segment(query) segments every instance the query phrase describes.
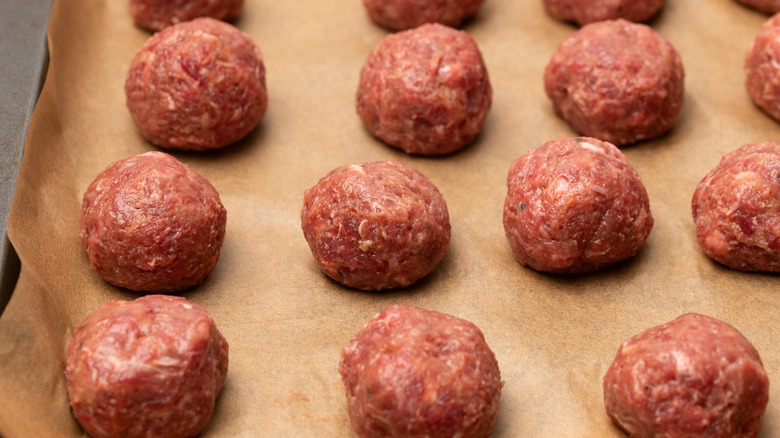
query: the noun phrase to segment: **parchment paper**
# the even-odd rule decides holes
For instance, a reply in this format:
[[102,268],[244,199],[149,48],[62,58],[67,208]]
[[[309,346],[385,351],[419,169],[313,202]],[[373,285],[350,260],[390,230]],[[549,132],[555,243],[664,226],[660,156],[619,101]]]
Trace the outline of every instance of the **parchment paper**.
[[[230,373],[204,437],[351,437],[337,365],[341,349],[370,317],[392,303],[405,303],[456,315],[478,324],[498,359],[505,383],[495,437],[622,437],[603,412],[601,381],[622,340],[693,310],[722,319],[738,328],[759,349],[771,381],[770,397],[761,437],[780,436],[780,348],[778,275],[734,272],[710,261],[698,247],[689,205],[696,183],[718,162],[722,154],[750,141],[779,140],[780,126],[753,105],[744,88],[743,59],[746,48],[767,16],[729,1],[669,0],[662,14],[650,24],[680,51],[686,71],[686,93],[682,119],[669,135],[622,149],[647,186],[656,224],[642,251],[631,260],[586,276],[547,276],[516,264],[501,226],[506,174],[513,159],[548,140],[576,134],[554,114],[542,88],[542,71],[559,42],[577,28],[546,15],[539,0],[487,0],[477,17],[465,26],[481,48],[496,94],[484,131],[475,143],[455,155],[434,158],[409,156],[377,141],[364,130],[353,108],[360,68],[371,49],[388,32],[370,23],[359,0],[247,0],[242,18],[234,24],[257,40],[265,57],[270,105],[260,127],[242,142],[217,152],[173,154],[213,182],[228,212],[228,228],[221,261],[204,285],[182,294],[208,308],[230,345]],[[69,412],[63,374],[64,352],[75,328],[88,313],[110,299],[131,299],[139,296],[110,286],[92,272],[78,238],[78,217],[82,193],[98,172],[117,159],[155,149],[138,134],[124,104],[123,80],[134,53],[151,34],[132,26],[125,0],[56,1],[49,26],[51,66],[31,126],[7,234],[22,259],[22,273],[10,303],[0,322],[0,434],[5,437],[72,437],[84,434]],[[435,183],[448,201],[453,237],[446,257],[433,274],[409,289],[379,293],[349,290],[325,278],[316,268],[299,226],[303,192],[335,166],[382,159],[398,160],[417,168]]]

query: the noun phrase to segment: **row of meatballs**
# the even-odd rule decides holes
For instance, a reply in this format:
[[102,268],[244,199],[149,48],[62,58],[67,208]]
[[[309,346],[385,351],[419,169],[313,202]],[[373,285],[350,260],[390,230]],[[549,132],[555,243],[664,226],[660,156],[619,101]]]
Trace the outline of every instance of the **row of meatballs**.
[[[125,83],[127,106],[142,135],[155,145],[170,149],[200,150],[224,147],[241,140],[259,124],[268,106],[264,62],[257,43],[228,23],[211,18],[200,18],[165,27],[142,46],[132,60]],[[442,155],[452,153],[471,143],[482,129],[491,106],[493,91],[481,52],[471,35],[440,23],[428,23],[387,35],[370,52],[362,69],[356,95],[356,111],[368,131],[386,144],[416,155]],[[668,132],[680,118],[684,95],[684,70],[680,56],[670,43],[650,27],[620,18],[593,22],[572,33],[556,49],[544,71],[544,87],[554,109],[579,134],[611,142],[619,147],[658,137]],[[774,38],[780,17],[769,20],[748,49],[745,60],[746,83],[750,97],[773,117],[780,118],[780,84],[775,83],[779,64],[773,61],[778,44]]]
[[[187,438],[199,434],[210,420],[228,373],[228,344],[205,309],[185,298],[167,295],[149,295],[130,301],[110,301],[89,314],[76,330],[68,347],[65,368],[67,393],[76,419],[92,438],[129,437]],[[430,310],[398,304],[388,307],[369,320],[342,350],[338,370],[346,390],[347,411],[352,429],[361,438],[445,437],[488,438],[497,425],[503,385],[498,361],[479,328],[467,320]],[[603,401],[607,416],[629,435],[640,438],[662,436],[756,437],[761,429],[761,419],[768,403],[769,379],[756,349],[737,329],[721,320],[690,312],[667,323],[647,329],[622,343],[603,378]]]
[[[509,168],[503,220],[507,238],[520,264],[551,273],[589,273],[637,254],[654,226],[648,196],[639,176],[616,146],[591,137],[555,139],[519,157]],[[216,189],[203,177],[169,154],[154,151],[116,161],[103,170],[85,190],[80,217],[80,237],[93,269],[108,282],[127,289],[145,292],[175,292],[201,284],[218,262],[228,215]],[[412,167],[391,160],[342,166],[328,173],[304,193],[300,224],[318,267],[329,277],[346,286],[364,290],[378,290],[408,286],[432,272],[447,251],[451,231],[446,201],[433,182]],[[698,240],[707,255],[730,268],[746,271],[780,272],[780,236],[778,220],[780,193],[780,143],[750,143],[724,156],[720,163],[701,180],[692,197],[692,209]]]

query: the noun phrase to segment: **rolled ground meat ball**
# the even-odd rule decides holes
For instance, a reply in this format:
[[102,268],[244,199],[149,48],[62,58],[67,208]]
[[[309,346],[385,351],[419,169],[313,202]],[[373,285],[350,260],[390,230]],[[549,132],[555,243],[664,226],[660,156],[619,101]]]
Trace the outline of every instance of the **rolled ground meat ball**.
[[135,291],[168,292],[182,290],[202,283],[218,262],[225,234],[226,212],[214,187],[204,178],[171,156],[161,152],[149,152],[121,160],[110,165],[97,176],[84,193],[80,218],[80,237],[93,269],[109,283]]
[[780,143],[763,142],[745,145],[725,155],[717,166],[706,175],[697,186],[692,199],[692,212],[699,244],[709,257],[733,269],[744,271],[757,271],[780,272]]
[[635,255],[643,245],[651,231],[654,222],[650,210],[647,192],[636,172],[616,146],[593,138],[566,138],[551,141],[515,160],[509,169],[503,220],[505,231],[516,258],[520,264],[541,271],[556,273],[582,273],[596,270]]
[[480,52],[472,37],[464,32],[438,24],[427,24],[413,29],[386,36],[371,52],[362,70],[356,100],[357,112],[369,132],[387,143],[412,154],[439,155],[457,151],[471,142],[481,130],[491,105],[492,93],[487,71]]
[[149,295],[132,301],[111,301],[91,312],[76,330],[68,346],[65,374],[69,399],[73,414],[87,433],[94,438],[137,437],[182,438],[195,436],[205,427],[212,415],[216,399],[224,384],[228,369],[228,344],[205,309],[197,304],[180,297],[157,295]]
[[679,54],[663,37],[648,26],[619,19],[585,25],[565,39],[552,56],[544,72],[545,90],[556,112],[580,134],[601,139],[621,146],[660,136],[672,128],[680,117],[684,91],[684,71]]
[[736,0],[737,2],[753,8],[768,14],[774,14],[780,12],[780,0]]
[[363,0],[364,5],[372,21],[384,27],[394,31],[407,30],[428,23],[437,23],[453,27],[458,27],[465,20],[476,14],[484,0]]
[[228,23],[209,18],[200,18],[168,27],[154,35],[139,49],[132,61],[125,83],[127,105],[135,123],[144,137],[157,146],[172,149],[199,150],[218,148],[234,143],[246,136],[258,125],[266,110],[268,98],[266,92],[264,63],[259,49],[252,39]]
[[221,20],[232,20],[240,16],[244,0],[129,0],[130,14],[135,25],[153,31],[158,31],[171,25],[201,17],[209,17]]
[[346,389],[348,413],[353,431],[362,438],[381,437],[445,437],[482,438],[490,436],[496,424],[502,385],[497,360],[488,346],[480,329],[468,321],[446,314],[403,305],[392,305],[371,319],[343,350],[339,371]]
[[761,426],[761,419],[768,401],[768,379],[757,351],[741,333],[726,323],[704,315],[688,313],[670,322],[644,331],[621,345],[603,380],[604,403],[609,417],[632,437],[687,437],[744,438],[757,436]]
[[304,194],[304,204],[301,214],[302,229],[319,269],[327,276],[344,285],[362,290],[376,290],[407,286],[431,273],[445,255],[449,243],[451,230],[446,202],[432,182],[419,172],[403,164],[389,161],[348,165],[332,170]]
[[576,23],[582,25],[600,21],[611,20],[622,18],[634,22],[645,22],[654,17],[664,6],[665,0],[576,0],[542,0],[545,8],[551,15],[559,19]]
[[749,46],[746,53],[744,67],[746,78],[746,87],[749,95],[754,103],[776,120],[780,120],[780,14],[772,17],[766,21]]

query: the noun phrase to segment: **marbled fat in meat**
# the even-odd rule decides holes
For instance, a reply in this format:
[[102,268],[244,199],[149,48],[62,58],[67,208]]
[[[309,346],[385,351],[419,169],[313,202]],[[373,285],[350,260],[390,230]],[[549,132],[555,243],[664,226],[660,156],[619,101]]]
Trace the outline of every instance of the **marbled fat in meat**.
[[356,110],[367,130],[381,140],[410,154],[439,155],[452,153],[472,142],[482,129],[492,102],[492,91],[486,67],[475,41],[469,34],[440,24],[426,24],[419,27],[387,36],[379,42],[369,55],[362,69],[356,99]]
[[76,419],[92,438],[184,438],[196,436],[208,423],[213,413],[216,399],[223,387],[228,370],[228,343],[216,327],[212,318],[203,307],[184,298],[164,295],[148,295],[132,301],[117,300],[106,303],[88,315],[76,329],[68,347],[65,368],[66,385],[71,408]]
[[513,162],[508,173],[503,221],[506,234],[518,262],[536,270],[555,273],[582,273],[599,269],[635,255],[643,245],[650,233],[654,223],[646,190],[635,170],[616,146],[594,138],[580,137],[549,141],[539,148],[528,152]]
[[153,144],[164,148],[178,150],[204,150],[224,147],[243,139],[259,124],[266,111],[268,103],[263,59],[258,45],[248,36],[230,24],[211,18],[199,18],[165,28],[151,37],[136,53],[129,68],[125,84],[126,103],[133,120],[143,136]]
[[429,179],[411,167],[397,162],[380,161],[342,166],[331,171],[304,193],[304,204],[301,214],[302,231],[319,269],[327,276],[344,285],[358,289],[376,290],[408,286],[426,276],[435,269],[446,253],[451,231],[447,206],[443,196]]
[[497,422],[502,384],[498,363],[481,330],[471,322],[447,314],[404,305],[394,305],[387,308],[367,322],[359,332],[343,350],[339,371],[346,389],[347,406],[352,428],[360,438],[427,437],[487,438],[491,435]]
[[227,213],[215,188],[203,177],[170,155],[154,151],[126,158],[113,163],[99,173],[84,193],[79,222],[81,240],[92,268],[109,283],[135,291],[150,292],[171,292],[193,287],[203,282],[218,262],[226,230]]
[[567,37],[554,52],[544,71],[544,87],[555,111],[579,134],[600,139],[621,146],[658,137],[670,130],[680,118],[684,97],[684,71],[680,55],[671,44],[649,26],[620,19],[592,23],[584,26]]
[[760,142],[745,145],[723,156],[721,160],[699,183],[694,192],[691,203],[692,213],[700,246],[710,258],[735,270],[746,271],[780,272],[780,142]]
[[469,19],[477,13],[484,0],[363,0],[364,6],[371,20],[383,27],[393,31],[407,30],[428,23],[437,23],[453,27],[459,27],[463,21]]
[[631,436],[637,438],[667,437],[750,438],[758,436],[769,395],[769,381],[758,353],[751,343],[735,328],[715,318],[695,313],[687,313],[668,323],[648,329],[622,343],[603,380],[604,408],[611,419]]
[[134,25],[153,31],[159,31],[169,26],[201,17],[208,17],[228,21],[238,18],[241,14],[245,0],[129,0],[129,9]]

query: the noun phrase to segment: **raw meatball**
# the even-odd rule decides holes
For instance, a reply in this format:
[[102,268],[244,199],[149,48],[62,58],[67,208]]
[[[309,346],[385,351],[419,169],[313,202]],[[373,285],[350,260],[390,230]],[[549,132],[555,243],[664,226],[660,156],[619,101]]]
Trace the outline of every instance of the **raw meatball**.
[[140,437],[175,438],[194,437],[205,427],[212,415],[216,399],[224,384],[228,369],[228,344],[205,309],[197,304],[180,297],[157,295],[150,295],[131,301],[110,301],[91,313],[76,330],[68,347],[65,372],[67,391],[74,416],[92,438]]
[[470,322],[450,315],[403,305],[392,305],[371,319],[343,350],[339,371],[346,389],[347,407],[352,428],[361,438],[380,437],[445,437],[478,438],[490,436],[496,424],[502,385],[498,364],[480,329]]
[[344,285],[362,290],[376,290],[407,286],[428,275],[440,262],[447,250],[451,232],[446,202],[432,182],[419,172],[401,163],[387,161],[342,166],[330,172],[304,194],[304,205],[301,213],[302,229],[319,269],[327,276]]
[[454,152],[469,144],[481,130],[491,105],[492,93],[487,71],[480,52],[472,37],[466,33],[440,24],[427,24],[413,29],[386,36],[372,51],[362,69],[356,102],[357,111],[368,131],[387,143],[412,154],[439,155]]
[[680,117],[684,91],[684,72],[679,54],[663,37],[648,26],[619,19],[588,24],[566,38],[557,49],[546,67],[544,74],[545,91],[552,102],[555,112],[568,122],[578,133],[608,141],[619,146],[657,137],[669,131]]
[[699,243],[707,255],[718,262],[736,270],[780,272],[780,143],[763,142],[745,145],[723,157],[719,164],[706,175],[697,186],[692,199],[692,211]]
[[149,152],[115,162],[102,171],[88,187],[83,197],[80,219],[80,237],[93,269],[109,283],[132,290],[151,292],[171,292],[185,289],[202,283],[218,262],[225,234],[226,212],[214,187],[204,178],[171,156],[161,152]]
[[134,121],[144,137],[157,146],[171,149],[202,150],[222,147],[236,142],[251,132],[259,123],[267,108],[267,95],[265,83],[265,69],[259,48],[249,37],[228,23],[209,18],[200,18],[168,27],[151,37],[138,51],[132,61],[125,84],[127,104]]
[[780,12],[780,0],[737,0],[738,2],[768,14],[774,14]]
[[654,17],[664,6],[666,0],[542,0],[545,8],[551,15],[559,19],[576,23],[582,25],[600,21],[611,20],[622,18],[634,22],[645,22]]
[[648,329],[623,343],[603,380],[604,402],[608,416],[632,437],[685,437],[744,438],[758,436],[762,418],[768,399],[768,379],[757,351],[741,333],[726,323],[704,315],[688,313],[666,324]]
[[209,17],[221,20],[232,20],[240,16],[244,0],[129,0],[129,7],[131,16],[135,25],[153,31],[158,31],[168,26],[201,17]]
[[426,23],[438,23],[453,27],[458,27],[465,20],[475,15],[480,7],[485,0],[362,0],[371,20],[380,25],[394,31],[410,29]]
[[551,141],[515,160],[509,171],[503,220],[505,231],[516,258],[520,264],[541,271],[556,273],[582,273],[596,270],[635,255],[642,246],[650,233],[654,222],[650,210],[647,192],[636,172],[616,146],[593,138],[566,138]]
[[746,53],[744,67],[746,78],[746,88],[753,102],[776,120],[780,120],[780,13],[767,20],[751,43]]

